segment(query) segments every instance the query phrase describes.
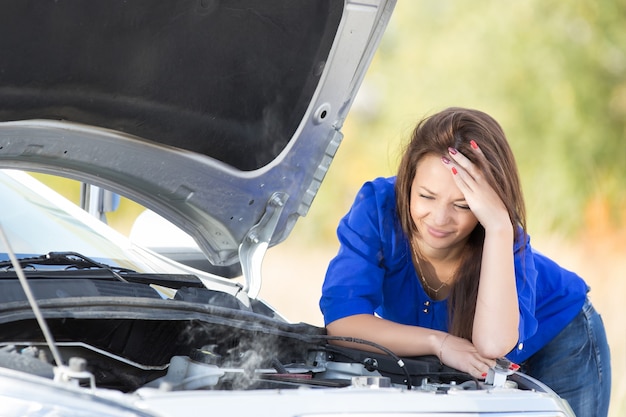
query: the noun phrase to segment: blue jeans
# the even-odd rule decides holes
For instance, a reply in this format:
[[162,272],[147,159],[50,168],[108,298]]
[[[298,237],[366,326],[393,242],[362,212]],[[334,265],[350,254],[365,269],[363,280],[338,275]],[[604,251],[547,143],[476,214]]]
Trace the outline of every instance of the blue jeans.
[[581,311],[570,324],[545,346],[521,365],[522,371],[546,384],[569,403],[577,417],[606,417],[608,413],[611,387],[611,373],[610,352],[603,323],[601,317],[587,299]]

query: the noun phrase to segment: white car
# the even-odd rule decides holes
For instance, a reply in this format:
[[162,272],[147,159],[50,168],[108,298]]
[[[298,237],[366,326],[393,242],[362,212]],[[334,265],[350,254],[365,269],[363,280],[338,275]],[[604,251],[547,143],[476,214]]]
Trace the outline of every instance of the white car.
[[[267,248],[285,240],[298,218],[306,214],[342,139],[341,127],[394,8],[394,0],[294,0],[48,1],[10,0],[1,4],[0,31],[3,46],[0,67],[0,236],[0,415],[5,416],[371,416],[483,416],[572,417],[570,406],[542,383],[511,369],[504,359],[481,381],[440,364],[435,357],[400,358],[381,345],[379,354],[336,346],[323,328],[303,323],[290,323],[259,298],[262,259]],[[128,197],[177,226],[192,237],[211,265],[205,270],[196,269],[140,247],[22,171],[61,175]]]

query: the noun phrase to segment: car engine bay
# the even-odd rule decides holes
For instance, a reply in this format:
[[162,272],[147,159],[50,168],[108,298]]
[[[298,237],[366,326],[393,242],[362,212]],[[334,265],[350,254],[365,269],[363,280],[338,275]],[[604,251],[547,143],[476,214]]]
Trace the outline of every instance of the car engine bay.
[[401,358],[386,348],[370,341],[329,335],[324,328],[304,323],[288,323],[261,301],[209,289],[195,275],[165,274],[146,274],[104,264],[77,253],[53,252],[45,255],[24,257],[0,263],[0,367],[92,389],[100,388],[126,393],[152,388],[164,392],[198,390],[238,390],[316,388],[341,388],[358,386],[393,387],[442,393],[454,390],[517,389],[542,391],[550,390],[531,378],[517,373],[517,367],[502,358],[483,381],[444,365],[434,356]]
[[[391,386],[444,393],[450,390],[484,390],[498,384],[500,388],[538,389],[531,381],[510,379],[515,375],[504,362],[487,381],[475,380],[466,374],[440,364],[435,356],[400,358],[378,346],[380,353],[333,344],[340,339],[326,336],[325,329],[303,323],[286,323],[251,311],[181,301],[127,297],[76,297],[72,298],[39,300],[39,304],[63,362],[68,364],[65,377],[73,380],[79,386],[103,388],[129,393],[144,388],[152,388],[164,391],[199,390],[236,390],[314,388],[341,388],[364,384],[385,387]],[[0,313],[0,366],[52,379],[59,378],[55,372],[54,355],[26,304],[16,301],[1,304]],[[342,339],[365,345],[370,349],[376,346],[365,341]],[[499,382],[492,377],[501,374]]]

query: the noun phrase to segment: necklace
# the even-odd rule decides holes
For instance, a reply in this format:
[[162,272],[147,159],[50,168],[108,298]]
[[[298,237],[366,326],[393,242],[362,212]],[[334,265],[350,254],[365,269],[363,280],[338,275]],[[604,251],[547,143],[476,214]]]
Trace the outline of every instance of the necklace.
[[449,281],[453,278],[454,274],[446,280],[441,282],[440,286],[436,289],[431,286],[426,279],[421,267],[420,261],[420,257],[417,252],[416,245],[414,247],[412,244],[412,248],[420,277],[420,278],[427,290],[434,294],[433,298],[437,297],[438,293],[446,286],[448,286]]

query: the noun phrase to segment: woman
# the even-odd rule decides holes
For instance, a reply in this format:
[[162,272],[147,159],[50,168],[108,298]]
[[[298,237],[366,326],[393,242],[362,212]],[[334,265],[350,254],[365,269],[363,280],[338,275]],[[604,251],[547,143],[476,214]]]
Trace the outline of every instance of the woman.
[[578,275],[564,269],[532,248],[526,230],[525,209],[515,161],[502,129],[494,119],[479,110],[449,108],[420,122],[415,129],[400,164],[397,177],[375,179],[362,187],[351,209],[338,226],[339,252],[329,265],[320,303],[329,335],[368,339],[402,356],[436,355],[442,363],[480,378],[503,356],[521,365],[521,370],[545,383],[570,402],[577,416],[607,416],[611,381],[610,355],[602,320],[587,298],[588,286]]

